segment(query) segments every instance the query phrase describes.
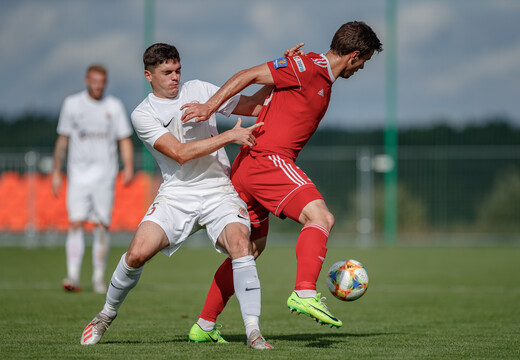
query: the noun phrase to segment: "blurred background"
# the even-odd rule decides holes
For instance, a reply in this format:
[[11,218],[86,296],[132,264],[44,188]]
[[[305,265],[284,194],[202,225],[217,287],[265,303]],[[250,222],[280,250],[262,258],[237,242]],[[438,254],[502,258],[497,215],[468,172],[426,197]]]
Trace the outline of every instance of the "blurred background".
[[[104,1],[22,0],[0,2],[0,78],[2,82],[0,101],[0,244],[44,245],[63,244],[68,224],[64,197],[52,197],[49,178],[59,110],[65,97],[84,89],[83,80],[88,64],[103,63],[109,69],[107,93],[122,99],[129,115],[150,90],[143,78],[142,53],[153,42],[165,42],[175,45],[181,54],[182,80],[201,79],[221,86],[234,72],[280,57],[286,48],[305,41],[304,51],[327,52],[333,33],[345,22],[358,19],[369,23],[383,43],[384,51],[372,57],[363,70],[347,81],[341,79],[334,85],[330,106],[318,130],[296,162],[316,183],[337,220],[330,242],[349,245],[398,244],[520,244],[520,22],[520,2],[516,0],[406,0],[254,1],[222,0],[218,1],[120,0]],[[112,229],[124,243],[129,241],[161,181],[151,158],[134,135],[137,175],[131,186],[123,187],[118,179]],[[289,221],[273,220],[272,238],[295,241],[299,227]],[[233,126],[237,118],[218,118],[222,130]],[[232,160],[238,149],[231,145],[227,150]]]

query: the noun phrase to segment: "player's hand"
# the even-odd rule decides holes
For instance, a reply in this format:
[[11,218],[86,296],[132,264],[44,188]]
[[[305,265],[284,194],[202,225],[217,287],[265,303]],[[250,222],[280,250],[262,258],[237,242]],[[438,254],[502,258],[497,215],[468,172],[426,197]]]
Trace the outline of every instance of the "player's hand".
[[122,176],[122,182],[125,186],[129,184],[130,184],[133,179],[134,175],[134,173],[133,169],[125,167],[122,170],[121,174]]
[[233,129],[227,130],[232,134],[233,140],[232,142],[236,143],[240,145],[246,145],[252,148],[256,143],[256,138],[252,134],[253,131],[264,124],[263,122],[257,123],[249,127],[245,128],[241,127],[241,122],[242,122],[241,118],[238,118],[237,122]]
[[299,55],[305,55],[305,53],[303,50],[299,49],[304,46],[304,43],[302,42],[293,47],[284,51],[284,57],[289,57]]
[[191,119],[195,119],[195,122],[199,122],[208,120],[212,114],[210,110],[208,105],[193,102],[183,105],[180,109],[181,111],[185,109],[181,118],[181,121],[185,123],[191,120]]
[[62,181],[62,176],[60,171],[52,171],[51,176],[51,184],[52,192],[56,198],[57,196],[58,198],[61,189],[63,180]]

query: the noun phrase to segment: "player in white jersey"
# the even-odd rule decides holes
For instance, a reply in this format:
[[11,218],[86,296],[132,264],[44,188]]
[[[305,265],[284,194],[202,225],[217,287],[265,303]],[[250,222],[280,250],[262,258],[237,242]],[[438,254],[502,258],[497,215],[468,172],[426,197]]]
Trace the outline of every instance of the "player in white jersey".
[[92,283],[94,292],[105,293],[107,289],[104,279],[109,249],[109,237],[108,228],[110,224],[113,206],[115,179],[119,169],[117,149],[119,145],[124,167],[122,172],[124,184],[130,182],[133,176],[133,148],[131,140],[132,130],[123,106],[120,100],[110,95],[104,95],[107,73],[102,65],[92,65],[87,70],[85,80],[86,90],[67,97],[62,106],[57,129],[58,135],[54,152],[54,160],[51,181],[53,193],[57,196],[62,186],[61,170],[68,150],[67,163],[67,207],[70,224],[66,242],[67,266],[67,277],[62,283],[64,290],[77,292],[81,291],[80,280],[80,273],[84,250],[84,225],[87,220],[94,223],[92,259],[93,267]]
[[[132,113],[132,122],[138,135],[159,164],[164,180],[155,199],[141,222],[127,252],[122,257],[114,272],[107,293],[106,302],[102,310],[84,329],[81,340],[82,345],[97,344],[117,314],[119,308],[130,290],[136,286],[145,263],[160,251],[171,256],[189,235],[201,228],[205,228],[217,251],[227,253],[232,261],[234,288],[239,302],[247,336],[247,347],[255,349],[272,349],[261,335],[259,327],[260,305],[260,286],[251,244],[249,240],[250,224],[246,206],[234,189],[229,178],[229,163],[223,147],[231,142],[254,147],[256,140],[251,134],[261,123],[242,129],[240,118],[233,129],[218,134],[214,116],[207,122],[196,122],[182,123],[180,107],[187,102],[206,102],[219,88],[199,80],[180,83],[181,66],[179,54],[174,46],[160,43],[151,46],[144,52],[145,77],[151,84],[152,92]],[[227,116],[231,114],[257,116],[271,87],[261,88],[254,96],[235,96],[222,105],[217,111]],[[225,342],[215,324],[196,323],[197,335],[189,340],[200,342]]]

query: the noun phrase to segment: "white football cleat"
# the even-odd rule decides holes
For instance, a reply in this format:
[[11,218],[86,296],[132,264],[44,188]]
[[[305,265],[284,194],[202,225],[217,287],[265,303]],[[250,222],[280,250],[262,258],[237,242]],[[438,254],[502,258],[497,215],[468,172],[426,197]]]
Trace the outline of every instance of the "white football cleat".
[[78,281],[74,281],[68,278],[65,278],[62,282],[62,286],[65,291],[69,292],[73,292],[80,293],[82,290],[81,286],[80,286]]
[[256,329],[252,331],[247,340],[247,348],[249,348],[259,350],[273,349],[273,346],[270,345],[261,334],[259,330],[258,332]]
[[90,345],[97,344],[101,339],[104,333],[108,328],[115,317],[111,318],[104,314],[100,312],[86,327],[83,332],[81,339],[81,345]]

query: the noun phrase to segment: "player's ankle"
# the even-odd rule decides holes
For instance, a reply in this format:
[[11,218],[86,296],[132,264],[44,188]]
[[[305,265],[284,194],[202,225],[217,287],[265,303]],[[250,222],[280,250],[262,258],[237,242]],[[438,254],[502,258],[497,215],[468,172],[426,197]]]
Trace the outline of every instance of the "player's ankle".
[[306,289],[304,290],[294,290],[298,297],[303,298],[315,298],[317,293],[317,291],[315,290]]
[[201,329],[205,331],[210,331],[214,329],[216,323],[212,321],[207,320],[200,318],[199,318],[197,322]]

